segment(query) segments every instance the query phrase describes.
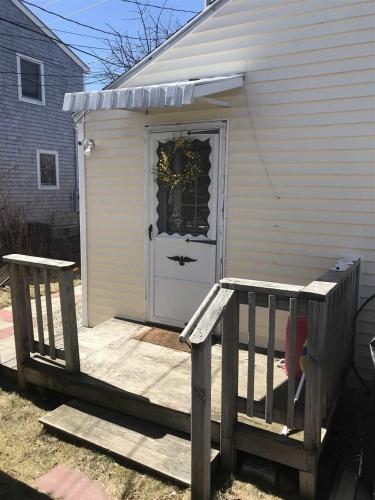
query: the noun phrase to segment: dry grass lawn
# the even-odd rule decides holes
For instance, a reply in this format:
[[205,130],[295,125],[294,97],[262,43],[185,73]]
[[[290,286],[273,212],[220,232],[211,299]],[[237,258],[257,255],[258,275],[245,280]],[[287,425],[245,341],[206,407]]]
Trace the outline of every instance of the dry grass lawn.
[[[11,296],[10,289],[9,285],[4,287],[0,287],[0,309],[7,307],[11,305]],[[81,284],[80,273],[79,267],[74,270],[74,286],[77,286]],[[54,278],[51,282],[51,292],[53,293],[58,292],[59,288],[57,281]],[[30,288],[30,294],[31,298],[35,298],[34,288],[32,285]],[[44,296],[45,294],[45,289],[42,283],[40,287],[41,295]]]
[[[45,431],[37,419],[62,403],[51,393],[44,395],[36,391],[31,391],[24,395],[19,395],[15,382],[7,380],[2,376],[0,382],[0,420],[1,424],[0,443],[0,499],[32,500],[46,497],[28,489],[27,485],[31,486],[35,478],[45,473],[59,463],[75,467],[92,479],[100,480],[111,499],[148,500],[169,499],[188,500],[189,490],[176,487],[142,472],[133,470],[117,460],[96,450]],[[249,483],[236,479],[229,487],[219,486],[214,498],[218,500],[236,500],[265,499],[269,500],[281,498],[267,493]]]

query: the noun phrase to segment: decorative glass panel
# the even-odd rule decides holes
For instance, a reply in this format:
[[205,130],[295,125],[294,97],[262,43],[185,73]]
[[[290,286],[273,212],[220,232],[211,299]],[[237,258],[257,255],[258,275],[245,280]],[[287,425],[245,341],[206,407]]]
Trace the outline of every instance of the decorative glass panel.
[[53,154],[40,153],[40,182],[42,186],[56,186],[56,156]]
[[21,72],[22,92],[22,96],[25,97],[34,99],[42,101],[41,77],[40,64],[27,60],[21,58]]
[[[157,198],[158,202],[157,211],[158,217],[157,222],[158,234],[162,233],[197,236],[202,235],[207,236],[209,229],[209,224],[208,220],[210,212],[209,208],[210,192],[209,194],[211,161],[210,160],[211,148],[209,139],[202,141],[195,139],[191,143],[194,150],[199,153],[201,160],[199,167],[200,171],[197,182],[192,185],[184,187],[178,186],[172,189],[157,180],[158,188]],[[186,165],[187,159],[183,155],[176,155],[171,165],[171,169],[178,173],[182,172]],[[159,142],[157,153],[159,159],[163,144]]]

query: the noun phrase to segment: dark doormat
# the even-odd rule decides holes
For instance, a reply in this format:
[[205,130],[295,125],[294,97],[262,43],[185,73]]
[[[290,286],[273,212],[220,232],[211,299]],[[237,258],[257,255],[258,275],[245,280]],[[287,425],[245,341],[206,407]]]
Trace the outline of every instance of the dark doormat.
[[146,342],[180,351],[190,352],[189,347],[184,343],[179,343],[179,333],[155,327],[143,327],[133,338],[140,341]]

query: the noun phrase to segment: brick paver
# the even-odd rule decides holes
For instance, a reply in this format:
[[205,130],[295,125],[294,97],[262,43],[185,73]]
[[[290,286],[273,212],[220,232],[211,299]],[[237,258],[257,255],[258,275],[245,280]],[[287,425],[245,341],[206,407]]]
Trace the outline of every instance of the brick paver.
[[[11,305],[0,310],[0,340],[10,336],[14,335],[13,322],[12,309]],[[60,310],[60,304],[59,293],[57,292],[52,294],[52,308],[54,312]],[[31,305],[34,327],[37,324],[36,315],[35,301],[33,298],[31,301]],[[81,298],[81,286],[77,286],[75,289],[75,301],[76,303],[80,302]],[[43,316],[46,312],[45,299],[46,298],[42,297],[42,308]]]
[[13,320],[12,316],[12,312],[11,308],[5,308],[0,310],[0,320],[2,320],[8,322],[12,322]]
[[53,499],[70,500],[110,500],[100,482],[90,479],[78,470],[62,464],[59,464],[52,469],[47,473],[41,476],[34,481],[34,485],[39,491],[48,495]]
[[3,339],[11,336],[14,335],[14,330],[13,325],[11,325],[0,329],[0,339]]

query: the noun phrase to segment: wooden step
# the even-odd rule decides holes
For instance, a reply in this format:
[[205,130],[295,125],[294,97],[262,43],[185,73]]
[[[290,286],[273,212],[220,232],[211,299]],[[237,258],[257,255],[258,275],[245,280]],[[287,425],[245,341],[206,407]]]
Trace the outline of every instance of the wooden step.
[[[132,463],[188,486],[191,484],[191,453],[190,442],[185,435],[176,433],[164,427],[133,417],[119,413],[77,400],[72,400],[39,419],[45,426],[62,432],[121,457]],[[211,464],[216,463],[219,455],[218,450],[211,449]]]

